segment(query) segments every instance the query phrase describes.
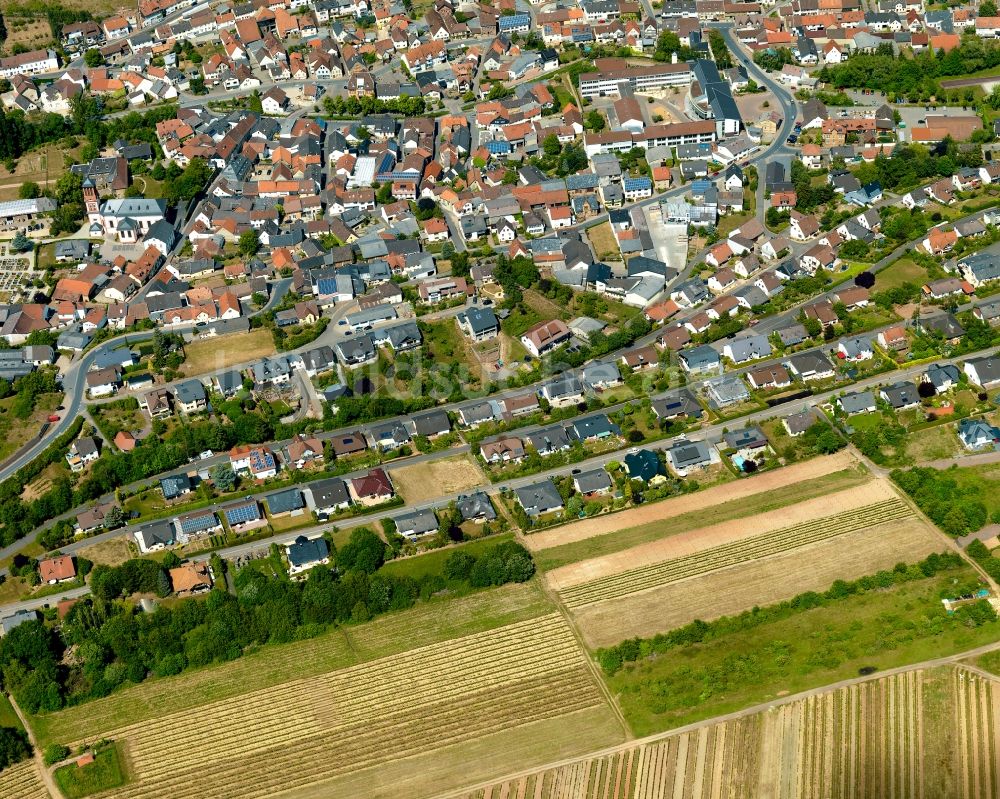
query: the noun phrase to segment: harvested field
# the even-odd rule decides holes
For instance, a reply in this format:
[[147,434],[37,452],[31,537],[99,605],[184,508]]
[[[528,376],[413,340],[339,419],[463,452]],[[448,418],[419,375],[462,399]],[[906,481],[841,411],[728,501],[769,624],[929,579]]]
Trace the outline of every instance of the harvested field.
[[[869,480],[858,468],[856,461],[847,453],[811,459],[800,463],[658,502],[605,517],[584,520],[530,535],[526,539],[526,546],[534,553],[591,539],[607,537],[607,541],[629,537],[632,530],[695,513],[704,517],[705,510],[756,497],[786,492],[795,501],[802,501],[801,491],[809,492],[812,483],[816,484],[816,490],[827,492]],[[749,506],[744,502],[732,507],[745,509]],[[629,546],[642,541],[632,541]]]
[[898,513],[912,513],[884,479],[848,490],[830,494],[764,513],[732,520],[641,544],[619,552],[553,570],[545,576],[551,588],[565,594],[570,587],[612,577],[621,580],[623,575],[645,567],[658,566],[663,563],[757,537],[780,529],[792,536],[791,528],[827,519],[827,526],[835,524],[832,519],[842,509],[887,502],[898,503]]
[[51,799],[50,794],[43,783],[34,759],[30,759],[4,769],[0,773],[0,796],[21,799]]
[[464,454],[409,466],[404,466],[389,469],[391,479],[397,491],[409,503],[421,502],[484,485],[489,483],[479,466],[471,456]]
[[538,617],[551,611],[551,605],[534,582],[522,584],[513,584],[447,601],[422,603],[411,609],[389,614],[365,624],[337,628],[314,638],[259,650],[238,660],[166,678],[149,680],[101,699],[32,718],[32,724],[41,744],[99,738],[108,730],[159,717],[168,706],[173,712],[189,710],[239,695],[403,652],[404,651]]
[[276,350],[270,330],[266,328],[258,328],[245,333],[204,338],[185,345],[185,360],[182,368],[185,375],[189,377],[212,372],[238,364],[247,363],[275,354]]
[[[939,797],[993,797],[997,796],[995,737],[985,714],[996,712],[997,682],[972,679],[960,669],[949,668],[928,672],[913,670],[812,695],[743,717],[711,724],[690,731],[668,734],[638,745],[618,747],[459,793],[463,799],[718,799],[722,797],[768,797],[774,799],[935,799]],[[925,781],[937,767],[924,755],[942,731],[931,726],[924,700],[929,681],[947,683],[976,715],[964,727],[960,708],[943,719],[959,744],[951,754],[956,758],[979,742],[976,756],[968,759],[969,774],[979,782],[965,782],[957,792],[938,793]]]
[[594,648],[612,645],[634,636],[647,637],[680,627],[697,619],[708,621],[723,615],[734,615],[757,605],[762,606],[786,600],[806,591],[824,591],[837,579],[852,580],[882,569],[890,569],[901,560],[912,561],[941,550],[941,535],[913,516],[895,521],[867,527],[776,554],[761,560],[748,561],[648,590],[585,606],[573,611],[574,620],[587,645]]
[[125,746],[135,779],[130,785],[101,795],[123,799],[204,797],[256,799],[323,783],[339,776],[507,730],[516,738],[518,726],[603,706],[602,696],[567,624],[559,614],[537,618],[240,696],[238,701],[224,700],[106,733]]

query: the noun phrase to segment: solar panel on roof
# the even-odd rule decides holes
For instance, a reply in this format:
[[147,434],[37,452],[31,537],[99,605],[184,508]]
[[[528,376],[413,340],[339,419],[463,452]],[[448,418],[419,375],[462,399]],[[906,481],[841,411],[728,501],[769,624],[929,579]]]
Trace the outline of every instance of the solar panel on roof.
[[255,502],[226,509],[225,514],[227,520],[230,525],[237,525],[248,522],[258,520],[260,516],[257,504]]

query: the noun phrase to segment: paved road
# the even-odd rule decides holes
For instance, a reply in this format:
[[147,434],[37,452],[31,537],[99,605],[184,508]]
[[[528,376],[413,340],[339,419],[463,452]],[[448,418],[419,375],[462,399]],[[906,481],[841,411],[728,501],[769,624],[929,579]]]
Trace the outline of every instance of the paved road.
[[[341,527],[375,523],[384,518],[395,516],[405,511],[442,507],[465,492],[453,492],[430,500],[322,524],[219,550],[223,558],[236,558],[269,546],[271,542],[282,544],[290,542],[298,535],[323,532],[336,525]],[[773,408],[761,409],[738,419],[719,422],[688,433],[682,437],[692,441],[719,442],[725,430],[774,418],[784,413],[824,405],[842,392],[842,388],[823,392]],[[552,468],[536,474],[500,481],[486,488],[491,492],[514,490],[547,478],[561,476],[576,470],[584,471],[604,467],[611,461],[620,461],[628,446],[592,457],[578,463]],[[890,382],[916,378],[926,369],[926,365],[917,365],[862,380],[852,386],[852,390],[865,390]],[[137,524],[85,538],[61,548],[63,553],[72,553],[91,545],[123,536],[130,536],[145,525]],[[394,462],[388,466],[409,466],[470,452],[468,443],[444,450],[417,455]],[[672,446],[679,436],[642,445],[646,449],[665,450]],[[0,607],[4,614],[20,607],[24,603],[14,603]],[[943,363],[955,363],[980,353],[971,353],[960,358],[942,360]],[[347,479],[366,473],[366,468],[342,476]],[[274,489],[247,494],[259,499]],[[226,460],[228,456],[218,456],[205,464]],[[219,508],[228,502],[220,502],[212,507]],[[37,600],[27,600],[37,608]],[[155,477],[143,483],[154,484]],[[701,383],[691,383],[689,387],[695,387]],[[23,539],[15,549],[24,545]],[[41,602],[52,602],[52,597]],[[77,510],[65,516],[76,515]]]

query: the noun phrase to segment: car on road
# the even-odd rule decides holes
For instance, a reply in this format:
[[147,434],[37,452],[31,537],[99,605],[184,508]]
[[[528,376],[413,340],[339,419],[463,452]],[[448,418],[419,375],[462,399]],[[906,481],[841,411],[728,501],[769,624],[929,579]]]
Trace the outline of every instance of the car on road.
[[793,144],[797,143],[799,137],[793,134],[788,136],[787,140],[786,140],[788,144]]
[[204,451],[199,454],[199,459],[204,460],[208,459],[214,456],[214,452],[210,449]]

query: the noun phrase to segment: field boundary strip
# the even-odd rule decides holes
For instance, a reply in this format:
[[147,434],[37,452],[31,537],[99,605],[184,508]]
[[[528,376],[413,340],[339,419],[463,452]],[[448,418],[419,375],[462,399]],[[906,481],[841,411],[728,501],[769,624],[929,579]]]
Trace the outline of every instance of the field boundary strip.
[[647,590],[749,561],[762,559],[790,549],[795,549],[844,534],[913,516],[913,509],[900,499],[896,498],[854,509],[738,541],[727,543],[685,556],[639,567],[562,589],[557,592],[568,608],[573,609]]

